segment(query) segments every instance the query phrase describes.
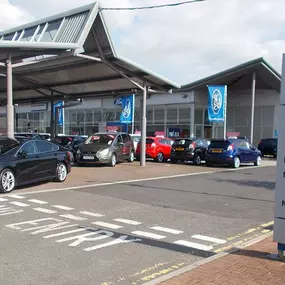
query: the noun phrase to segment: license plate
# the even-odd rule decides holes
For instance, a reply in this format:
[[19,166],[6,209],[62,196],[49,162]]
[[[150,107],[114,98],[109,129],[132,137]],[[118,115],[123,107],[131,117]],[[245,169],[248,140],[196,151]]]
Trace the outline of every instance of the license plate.
[[83,156],[83,159],[90,160],[94,160],[94,156]]
[[212,149],[212,153],[222,153],[222,150],[220,149]]
[[174,149],[177,151],[184,151],[184,148],[179,147],[179,148]]

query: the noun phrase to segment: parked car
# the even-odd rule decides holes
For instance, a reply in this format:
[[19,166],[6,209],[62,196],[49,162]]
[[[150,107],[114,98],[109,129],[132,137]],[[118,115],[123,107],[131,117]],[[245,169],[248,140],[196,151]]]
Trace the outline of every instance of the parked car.
[[263,139],[259,142],[258,147],[259,151],[260,150],[262,157],[265,155],[270,155],[274,157],[275,159],[277,156],[277,145],[278,141],[277,138],[266,138],[268,139]]
[[130,134],[130,136],[133,142],[134,146],[135,154],[136,152],[137,146],[141,138],[141,135],[137,134]]
[[208,148],[206,155],[206,162],[207,166],[211,166],[215,164],[231,165],[232,167],[237,168],[243,163],[254,163],[254,165],[259,166],[261,163],[261,152],[255,147],[248,142],[243,139],[230,139],[226,140],[212,140]]
[[58,145],[42,140],[35,140],[26,138],[17,140],[1,136],[0,139],[0,192],[5,193],[11,192],[15,187],[26,184],[30,184],[42,181],[54,179],[55,181],[64,182],[68,174],[71,170],[70,157],[70,153]]
[[31,139],[44,140],[49,140],[50,142],[50,136],[47,134],[43,134],[32,132],[23,132],[21,133],[15,133],[15,136],[19,137],[23,137]]
[[171,163],[176,163],[179,161],[183,162],[186,161],[191,161],[196,165],[202,164],[200,163],[205,160],[205,155],[208,147],[210,143],[211,142],[205,139],[193,138],[177,138],[179,139],[175,139],[173,146],[172,144],[171,156],[170,161],[171,159]]
[[56,136],[52,141],[55,143],[60,145],[68,150],[72,153],[73,157],[73,158],[72,162],[75,163],[76,161],[76,154],[79,147],[82,146],[85,141],[88,137],[87,136],[73,135],[59,135],[61,136]]
[[132,141],[130,135],[125,133],[113,132],[107,132],[105,133],[96,133],[88,138],[84,143],[77,151],[76,157],[78,165],[91,163],[94,164],[96,163],[107,164],[113,168],[118,162],[128,161],[133,162],[135,157],[134,146]]
[[[172,147],[172,145],[174,142],[174,140],[169,138],[159,137],[149,137],[147,138],[146,139],[146,157],[154,159],[155,161],[160,163],[169,159],[170,159],[170,155]],[[140,141],[137,146],[136,155],[136,159],[140,161]]]

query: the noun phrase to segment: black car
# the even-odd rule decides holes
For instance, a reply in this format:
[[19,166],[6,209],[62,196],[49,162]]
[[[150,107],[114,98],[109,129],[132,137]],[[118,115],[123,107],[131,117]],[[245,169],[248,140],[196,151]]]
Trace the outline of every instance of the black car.
[[180,139],[175,139],[174,143],[172,146],[171,154],[171,158],[170,159],[172,163],[176,163],[179,161],[183,162],[186,161],[191,161],[196,165],[197,165],[201,164],[201,160],[205,160],[205,155],[210,142],[209,141],[205,139],[193,138],[178,138]]
[[261,140],[258,145],[258,149],[259,149],[263,157],[265,155],[270,155],[274,157],[275,159],[277,156],[277,142],[278,142],[277,138],[266,138]]
[[76,162],[76,153],[80,146],[82,146],[85,141],[88,137],[87,136],[75,135],[64,135],[60,136],[56,136],[52,141],[53,142],[60,145],[70,151],[73,155],[73,162]]
[[71,170],[70,157],[70,153],[57,145],[44,140],[38,140],[23,138],[25,139],[12,139],[1,136],[0,139],[0,192],[5,193],[11,192],[15,187],[26,184],[30,184],[42,181],[53,179],[56,181],[61,182],[65,181],[67,175]]
[[129,162],[133,162],[135,157],[134,146],[132,141],[130,135],[125,133],[113,132],[108,132],[104,133],[96,133],[88,138],[80,148],[78,149],[76,158],[78,165],[85,164],[96,164],[94,163],[107,164],[113,167],[118,163],[116,162],[122,162],[128,160]]

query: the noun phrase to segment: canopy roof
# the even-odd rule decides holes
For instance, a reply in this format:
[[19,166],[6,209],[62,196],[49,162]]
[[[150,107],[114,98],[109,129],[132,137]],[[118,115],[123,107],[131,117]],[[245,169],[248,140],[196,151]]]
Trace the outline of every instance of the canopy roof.
[[181,88],[179,85],[131,61],[116,54],[98,2],[91,4],[5,31],[0,33],[0,89],[0,100],[4,103],[6,99],[6,79],[5,75],[6,69],[4,64],[7,59],[7,54],[10,54],[13,65],[13,93],[15,102],[38,101],[45,101],[50,98],[51,92],[58,98],[74,99],[86,96],[102,96],[128,93],[140,88],[146,83],[150,90],[167,91],[173,88]]
[[230,88],[239,89],[251,88],[252,80],[252,76],[253,72],[256,72],[256,89],[273,89],[280,92],[281,84],[281,75],[274,69],[262,58],[258,58],[224,71],[202,79],[189,84],[184,85],[181,87],[183,91],[196,90],[203,90],[207,89],[207,85],[226,85]]

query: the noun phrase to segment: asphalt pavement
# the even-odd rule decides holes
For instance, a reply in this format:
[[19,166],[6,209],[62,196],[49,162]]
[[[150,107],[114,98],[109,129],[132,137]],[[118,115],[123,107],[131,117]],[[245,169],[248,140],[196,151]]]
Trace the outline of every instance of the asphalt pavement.
[[235,172],[226,168],[223,172],[148,180],[109,185],[78,188],[72,190],[35,193],[28,193],[17,191],[10,195],[0,196],[0,231],[1,245],[0,284],[11,285],[21,284],[34,285],[71,285],[75,284],[86,285],[142,284],[225,250],[235,245],[271,230],[273,221],[275,166],[256,168],[243,167]]

